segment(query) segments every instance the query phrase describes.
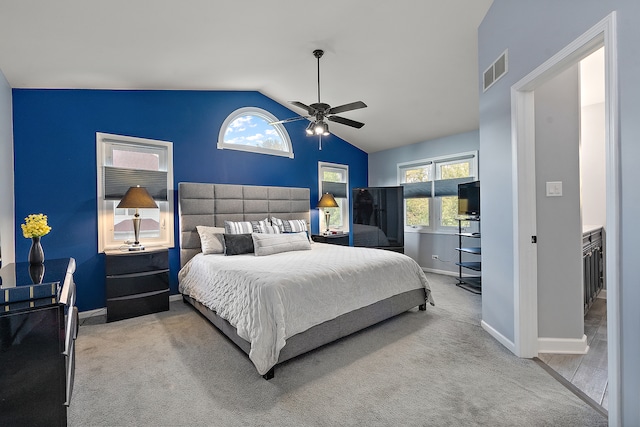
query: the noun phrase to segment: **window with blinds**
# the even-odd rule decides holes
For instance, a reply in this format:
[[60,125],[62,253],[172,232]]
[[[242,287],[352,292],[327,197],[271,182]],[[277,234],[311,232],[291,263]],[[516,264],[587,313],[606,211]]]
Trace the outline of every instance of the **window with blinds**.
[[99,251],[117,248],[134,239],[132,218],[136,209],[118,209],[116,206],[129,188],[135,186],[145,187],[156,202],[158,209],[139,209],[141,221],[140,232],[140,241],[147,246],[173,247],[173,201],[171,196],[173,188],[172,153],[172,143],[168,142],[101,133],[96,133],[98,181],[98,237]]
[[398,164],[398,183],[403,186],[405,202],[405,226],[409,229],[421,229],[427,231],[450,231],[457,227],[457,184],[471,182],[477,179],[478,164],[477,151],[447,156],[402,163]]
[[337,164],[324,162],[318,162],[319,184],[319,198],[325,193],[329,193],[333,195],[339,207],[335,208],[329,208],[330,216],[330,222],[329,227],[326,226],[324,215],[319,214],[319,229],[322,231],[328,228],[332,230],[340,230],[345,232],[349,232],[349,178],[348,165]]

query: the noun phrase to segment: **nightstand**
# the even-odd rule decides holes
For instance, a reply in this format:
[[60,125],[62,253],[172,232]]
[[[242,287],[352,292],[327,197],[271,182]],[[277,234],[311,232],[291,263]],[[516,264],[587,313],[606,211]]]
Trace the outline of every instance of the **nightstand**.
[[114,321],[169,310],[169,270],[168,249],[149,249],[135,252],[105,251],[107,314],[107,322]]
[[323,243],[334,244],[338,245],[349,246],[349,234],[344,233],[342,234],[316,235],[311,235],[313,242]]

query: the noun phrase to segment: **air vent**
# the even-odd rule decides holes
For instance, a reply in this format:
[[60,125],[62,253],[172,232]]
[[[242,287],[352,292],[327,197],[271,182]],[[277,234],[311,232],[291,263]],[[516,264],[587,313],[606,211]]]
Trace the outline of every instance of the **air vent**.
[[483,75],[483,91],[486,91],[508,71],[508,66],[507,62],[508,54],[508,50],[505,50],[499,58],[490,66],[485,71]]

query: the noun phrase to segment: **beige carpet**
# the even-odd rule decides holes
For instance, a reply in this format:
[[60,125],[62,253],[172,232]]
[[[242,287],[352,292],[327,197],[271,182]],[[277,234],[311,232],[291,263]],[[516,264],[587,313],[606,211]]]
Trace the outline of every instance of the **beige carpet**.
[[81,326],[77,344],[77,363],[74,393],[69,415],[69,426],[459,426],[478,425],[501,426],[606,426],[607,420],[557,382],[533,361],[516,358],[479,327],[481,296],[471,294],[453,285],[454,278],[430,274],[436,305],[425,312],[412,311],[278,366],[273,381],[262,380],[246,356],[190,307],[181,302],[171,302],[171,311],[107,324]]

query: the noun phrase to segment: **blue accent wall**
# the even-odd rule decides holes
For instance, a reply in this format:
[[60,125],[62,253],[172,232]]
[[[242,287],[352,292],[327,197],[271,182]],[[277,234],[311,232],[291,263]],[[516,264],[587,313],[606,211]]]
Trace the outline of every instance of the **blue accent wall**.
[[[321,152],[316,137],[305,137],[306,119],[286,124],[293,145],[294,159],[229,150],[218,150],[216,146],[221,125],[228,115],[238,108],[252,106],[263,108],[282,120],[299,114],[257,92],[229,91],[131,91],[96,90],[13,89],[15,177],[16,262],[26,261],[31,241],[23,237],[19,225],[29,213],[47,213],[52,230],[42,241],[46,258],[74,257],[78,263],[75,278],[78,290],[77,304],[81,311],[105,307],[104,255],[97,252],[97,202],[96,131],[173,142],[174,158],[174,188],[180,182],[196,182],[305,187],[310,188],[311,198],[312,232],[318,232],[318,213],[314,203],[318,198],[318,161],[346,164],[349,168],[351,187],[367,186],[368,158],[366,153],[333,135],[323,138]],[[178,247],[170,249],[171,293],[177,293],[177,274],[179,267],[179,251]],[[175,241],[178,246],[177,192],[173,193],[176,208]]]

